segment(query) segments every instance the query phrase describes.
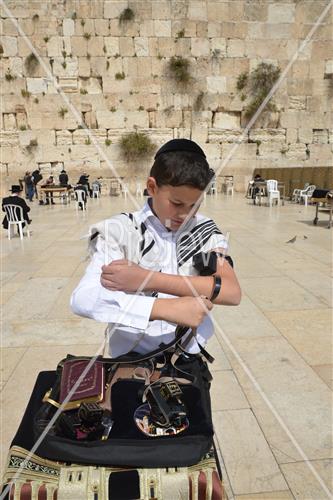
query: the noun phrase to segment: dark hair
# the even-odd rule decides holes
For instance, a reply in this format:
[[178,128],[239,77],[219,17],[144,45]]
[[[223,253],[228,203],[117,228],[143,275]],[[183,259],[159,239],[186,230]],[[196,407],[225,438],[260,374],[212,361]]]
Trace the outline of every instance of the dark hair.
[[209,166],[205,158],[199,154],[187,151],[173,151],[170,152],[159,154],[155,160],[150,172],[150,176],[154,177],[158,186],[168,185],[175,186],[180,186],[184,185],[191,186],[203,191],[215,175],[213,170]]

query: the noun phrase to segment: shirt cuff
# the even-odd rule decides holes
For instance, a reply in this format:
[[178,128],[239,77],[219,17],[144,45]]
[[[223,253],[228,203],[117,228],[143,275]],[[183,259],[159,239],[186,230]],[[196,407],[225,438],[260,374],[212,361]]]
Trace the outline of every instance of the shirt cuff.
[[119,305],[119,309],[116,314],[113,314],[112,323],[120,324],[129,327],[131,327],[142,330],[146,330],[150,321],[151,311],[156,297],[152,297],[132,294],[127,294],[123,292],[111,292],[103,287],[101,291],[100,299],[103,301],[115,303],[115,302]]

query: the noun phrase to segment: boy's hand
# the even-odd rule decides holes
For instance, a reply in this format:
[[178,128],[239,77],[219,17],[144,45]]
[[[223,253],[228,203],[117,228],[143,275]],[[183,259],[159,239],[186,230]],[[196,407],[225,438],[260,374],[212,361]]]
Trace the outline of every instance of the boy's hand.
[[135,292],[138,290],[142,291],[146,289],[150,271],[141,267],[138,265],[125,259],[121,259],[119,260],[115,260],[110,264],[102,267],[101,282],[102,286],[112,291]]
[[152,320],[158,319],[167,321],[192,328],[197,328],[206,316],[208,311],[212,310],[213,306],[212,302],[204,297],[179,297],[181,298],[169,299],[155,299],[150,318]]

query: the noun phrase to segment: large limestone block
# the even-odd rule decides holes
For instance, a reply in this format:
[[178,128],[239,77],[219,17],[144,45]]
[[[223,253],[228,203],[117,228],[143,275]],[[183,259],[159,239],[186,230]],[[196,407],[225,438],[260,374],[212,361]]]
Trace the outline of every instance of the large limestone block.
[[75,57],[71,58],[66,58],[66,66],[64,69],[63,64],[64,60],[61,58],[56,58],[54,59],[53,68],[53,74],[56,76],[65,78],[72,77],[70,78],[77,77],[78,75],[78,59]]
[[308,147],[310,154],[310,159],[315,160],[331,160],[332,162],[332,149],[331,144],[310,144]]
[[192,39],[188,38],[177,39],[177,43],[173,44],[175,45],[175,54],[176,56],[189,57],[192,55],[191,50],[191,40]]
[[1,36],[16,36],[18,35],[18,31],[16,25],[14,25],[14,24],[10,18],[6,18],[8,19],[1,19],[0,30]]
[[285,154],[287,159],[290,159],[305,160],[307,156],[306,149],[306,144],[297,143],[295,144],[290,144],[288,145],[288,149]]
[[224,157],[228,155],[231,151],[233,151],[232,156],[232,158],[239,159],[250,159],[254,160],[256,158],[257,150],[257,144],[245,143],[241,143],[236,146],[238,147],[233,150],[233,145],[229,144],[227,144],[223,145],[223,155]]
[[106,49],[106,55],[110,56],[114,56],[120,54],[119,39],[120,38],[111,36],[112,37],[108,37],[104,38],[104,42]]
[[93,140],[95,139],[97,143],[101,145],[105,145],[105,141],[107,137],[107,135],[106,130],[101,130],[95,129],[91,131],[91,133],[92,137],[88,136],[86,132],[83,130],[78,129],[73,132],[73,144],[75,145],[82,144],[87,145],[90,141],[93,145]]
[[[208,133],[208,143],[233,143],[241,140],[243,132],[243,130],[239,128],[240,129],[227,129],[209,128]],[[248,140],[245,137],[244,140]]]
[[46,130],[42,129],[40,130],[34,130],[35,135],[38,143],[40,146],[44,146],[55,145],[56,143],[56,131],[54,130]]
[[183,126],[183,114],[181,110],[175,110],[173,109],[168,112],[164,111],[160,111],[156,112],[155,117],[156,117],[156,121],[155,123],[157,127],[165,128],[166,127],[178,128]]
[[170,19],[172,15],[171,10],[171,5],[169,1],[163,1],[155,0],[152,4],[152,18],[155,19],[169,20]]
[[295,20],[295,3],[284,3],[275,3],[268,5],[268,22],[275,23],[293,23]]
[[227,3],[218,1],[211,1],[207,3],[207,17],[208,21],[222,22],[226,22],[230,20],[229,18],[228,11],[228,7]]
[[61,37],[57,36],[54,36],[50,37],[47,43],[47,53],[49,57],[60,57],[63,49],[63,40]]
[[328,144],[329,140],[329,130],[327,129],[313,129],[313,143],[316,144]]
[[138,127],[139,128],[148,128],[149,126],[149,120],[148,113],[145,111],[131,111],[126,113],[126,128],[131,129]]
[[171,37],[171,20],[166,20],[154,19],[154,35],[157,37]]
[[207,21],[207,6],[205,2],[195,0],[191,0],[189,3],[188,10],[188,17],[191,19],[198,21]]
[[73,136],[71,131],[67,130],[56,130],[56,145],[61,145],[59,146],[68,145],[72,145],[73,143]]
[[17,37],[7,36],[2,36],[1,41],[1,42],[3,49],[3,56],[6,57],[12,57],[17,55],[18,53],[18,48]]
[[[264,142],[259,145],[258,149],[259,153],[259,157],[263,158],[265,160],[280,160],[282,156],[281,149],[282,149],[282,145],[277,142]],[[252,146],[256,146],[255,144]]]
[[263,142],[285,142],[286,138],[286,130],[284,129],[251,129],[249,132],[249,139],[254,142],[258,141]]
[[227,78],[222,76],[208,76],[207,79],[207,91],[213,93],[222,93],[226,92],[227,88]]
[[235,113],[217,112],[215,115],[213,125],[215,127],[223,129],[239,129],[240,125],[240,115],[239,113]]
[[149,56],[149,49],[148,38],[146,37],[136,37],[135,36],[134,41],[135,52],[138,57],[145,57]]
[[154,21],[151,19],[147,19],[140,23],[140,36],[146,37],[150,37],[154,36]]
[[192,56],[197,57],[209,56],[210,50],[209,40],[204,38],[195,38],[191,40],[191,52]]
[[151,58],[147,57],[145,57],[138,61],[137,75],[138,77],[142,77],[146,78],[150,76],[152,72],[151,67],[152,69]]
[[107,94],[108,93],[113,93],[118,94],[116,93],[124,94],[128,93],[133,87],[131,82],[129,78],[125,78],[124,80],[117,80],[113,77],[112,77],[106,76],[108,77],[103,77],[103,92]]
[[3,125],[5,130],[15,130],[17,127],[16,118],[16,114],[12,113],[7,113],[3,115]]
[[99,56],[103,56],[104,54],[104,38],[100,36],[95,36],[97,37],[93,37],[89,40],[88,41],[87,46],[87,50],[90,55],[90,56],[94,57]]
[[298,142],[306,144],[308,144],[312,143],[313,139],[313,132],[312,128],[306,128],[306,126],[310,127],[310,124],[304,123],[302,127],[298,129]]
[[99,128],[112,129],[116,128],[122,129],[120,128],[125,128],[125,120],[126,114],[122,111],[117,111],[113,112],[105,110],[106,111],[96,111],[96,115],[98,126]]
[[[128,37],[120,37],[119,40],[119,47],[120,53],[122,57],[126,56],[131,57],[135,55],[134,43],[133,39]],[[137,51],[137,55],[139,55]]]
[[302,110],[306,110],[307,100],[306,96],[298,96],[290,95],[288,98],[288,105],[289,109]]
[[67,18],[63,20],[63,36],[73,36],[75,32],[75,25],[74,20],[70,19],[71,18]]
[[210,21],[208,24],[208,38],[217,38],[221,36],[221,23],[214,22]]
[[222,57],[226,56],[227,50],[227,42],[225,38],[223,37],[213,37],[210,42],[211,46],[211,50],[213,54],[216,57]]
[[87,43],[85,39],[81,36],[75,36],[71,37],[71,42],[72,52],[73,56],[86,56],[87,54]]
[[104,3],[104,18],[112,19],[119,18],[120,14],[128,7],[128,2],[125,0],[121,1],[117,1],[111,0],[110,1],[106,0]]
[[[85,33],[89,33],[91,36],[95,34],[94,29],[94,20],[92,19],[86,18],[82,18],[80,19],[76,19],[75,24],[75,35],[79,36],[83,36]],[[82,21],[84,21],[84,24],[82,24]]]
[[250,2],[246,2],[244,6],[244,18],[246,21],[250,21],[249,25],[253,24],[253,22],[261,22],[263,23],[267,21],[268,11],[268,5],[260,1],[253,0]]
[[108,36],[109,34],[109,23],[107,19],[95,19],[94,22],[94,26],[96,35],[99,36]]
[[162,37],[158,39],[158,52],[160,57],[171,57],[175,55],[176,45],[171,38]]
[[45,79],[43,78],[28,78],[26,79],[27,85],[27,90],[32,94],[39,94],[47,91],[47,84]]
[[244,40],[236,39],[229,39],[227,42],[227,56],[230,57],[244,57],[246,54],[246,52]]

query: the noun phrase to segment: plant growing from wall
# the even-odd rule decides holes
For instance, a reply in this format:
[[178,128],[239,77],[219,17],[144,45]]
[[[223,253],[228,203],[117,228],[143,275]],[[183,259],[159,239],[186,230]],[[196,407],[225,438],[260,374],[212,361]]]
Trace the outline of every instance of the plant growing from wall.
[[73,12],[71,16],[71,17],[72,20],[76,20],[77,18],[77,13],[75,12]]
[[88,93],[87,89],[83,88],[80,89],[80,94],[85,95]]
[[29,143],[25,148],[26,151],[30,154],[32,154],[35,149],[36,149],[38,145],[38,141],[35,139],[31,139]]
[[113,142],[109,139],[105,139],[105,144],[106,146],[110,146],[112,143]]
[[9,68],[5,74],[5,79],[8,81],[12,81],[16,79],[16,76],[12,74],[10,69]]
[[[237,80],[237,89],[242,92],[241,100],[244,100],[245,92],[250,99],[249,103],[244,107],[244,116],[249,119],[255,113],[271,90],[273,86],[280,76],[280,68],[271,64],[262,62],[250,74],[244,73],[240,74]],[[270,100],[266,105],[266,110],[271,111],[275,111],[277,106]]]
[[85,32],[84,35],[83,35],[86,40],[90,40],[91,36],[91,34],[87,32]]
[[28,75],[33,75],[35,72],[39,64],[39,63],[38,59],[34,53],[32,53],[26,58],[25,63],[25,67]]
[[28,129],[27,128],[26,125],[21,125],[19,128],[20,131],[24,131]]
[[121,13],[119,17],[119,22],[120,24],[131,21],[135,18],[135,16],[134,12],[131,8],[127,7]]
[[181,56],[172,56],[167,66],[170,76],[179,84],[187,85],[191,81],[190,68],[190,61],[185,58]]
[[91,145],[91,141],[89,137],[85,140],[85,144],[87,145]]
[[49,36],[45,36],[43,39],[46,44],[49,40]]
[[203,105],[204,93],[202,90],[197,96],[193,104],[193,107],[194,111],[198,112],[198,111],[202,110],[204,106]]
[[151,141],[150,137],[146,134],[141,132],[136,131],[134,132],[130,132],[123,135],[120,140],[120,145],[121,151],[124,157],[129,160],[141,159],[149,155],[156,149],[156,145]]
[[176,35],[176,39],[184,38],[185,34],[185,29],[183,29],[179,31]]
[[68,109],[64,107],[61,107],[58,112],[59,116],[62,118],[64,118],[67,113],[68,113]]
[[115,79],[117,80],[121,80],[125,79],[125,73],[123,72],[117,72],[115,75]]
[[0,58],[2,56],[4,52],[3,46],[4,45],[0,44]]

